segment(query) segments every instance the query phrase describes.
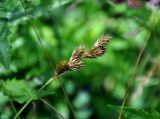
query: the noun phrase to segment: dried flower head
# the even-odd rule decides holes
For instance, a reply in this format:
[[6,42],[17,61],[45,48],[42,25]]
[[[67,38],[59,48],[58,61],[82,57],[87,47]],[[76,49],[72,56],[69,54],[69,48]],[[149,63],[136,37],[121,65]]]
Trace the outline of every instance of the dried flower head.
[[84,54],[84,58],[97,58],[99,56],[103,55],[105,51],[105,48],[100,46],[101,47],[94,47],[89,50],[89,51]]
[[103,55],[105,52],[105,45],[108,44],[111,38],[111,36],[103,36],[99,38],[95,43],[91,49],[87,52],[85,52],[84,57],[85,58],[97,58],[99,56]]
[[74,70],[78,70],[82,67],[84,66],[84,63],[85,62],[81,61],[81,59],[86,58],[96,58],[103,55],[105,52],[105,45],[108,44],[109,40],[110,42],[111,36],[103,36],[101,37],[96,41],[91,49],[87,51],[85,51],[85,46],[81,45],[73,51],[71,57],[69,61],[63,60],[62,59],[56,68],[55,73],[55,75],[59,75],[65,72],[65,71]]
[[93,47],[105,46],[105,45],[109,43],[109,42],[112,37],[108,35],[104,35],[100,37],[95,43]]
[[75,60],[70,60],[68,63],[70,71],[71,70],[75,70],[75,71],[80,69],[80,68],[84,66],[84,62],[83,62],[79,60],[73,59]]
[[61,60],[57,67],[56,66],[55,75],[58,75],[64,73],[65,71],[74,70],[74,71],[78,70],[82,67],[84,66],[84,62],[83,62],[79,60],[74,59],[74,60],[67,61],[65,60]]
[[58,75],[68,70],[69,70],[69,68],[68,61],[64,60],[61,60],[57,66],[55,71],[55,75]]
[[75,49],[72,53],[72,55],[70,59],[70,60],[79,59],[83,57],[85,51],[83,50],[85,50],[85,46],[84,45],[80,45],[79,47]]

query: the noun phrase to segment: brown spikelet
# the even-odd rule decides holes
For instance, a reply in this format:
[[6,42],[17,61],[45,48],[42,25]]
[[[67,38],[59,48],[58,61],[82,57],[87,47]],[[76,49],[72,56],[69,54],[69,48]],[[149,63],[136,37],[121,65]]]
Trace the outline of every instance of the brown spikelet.
[[62,59],[56,68],[55,73],[55,75],[58,75],[64,73],[65,71],[74,70],[75,70],[75,71],[80,69],[80,68],[84,66],[84,62],[81,61],[76,59],[74,59],[69,61],[63,60]]
[[100,46],[101,47],[94,47],[89,50],[89,51],[84,54],[84,58],[97,58],[99,56],[103,55],[105,51],[105,48]]
[[108,35],[104,35],[100,37],[95,43],[93,47],[105,46],[107,43],[108,45],[108,43],[112,37]]
[[84,45],[80,45],[79,47],[74,50],[70,59],[70,60],[77,59],[78,59],[82,58],[85,51],[83,50],[85,50],[85,46]]
[[95,43],[91,49],[87,52],[86,51],[83,57],[86,58],[96,58],[103,55],[105,52],[105,45],[108,44],[111,38],[111,36],[103,36],[99,38]]
[[55,71],[55,75],[58,75],[68,70],[69,70],[69,68],[68,61],[64,60],[61,60],[57,66]]
[[69,68],[71,70],[75,70],[75,71],[80,69],[80,68],[84,66],[84,62],[83,62],[79,60],[73,59],[75,60],[72,60],[68,62]]

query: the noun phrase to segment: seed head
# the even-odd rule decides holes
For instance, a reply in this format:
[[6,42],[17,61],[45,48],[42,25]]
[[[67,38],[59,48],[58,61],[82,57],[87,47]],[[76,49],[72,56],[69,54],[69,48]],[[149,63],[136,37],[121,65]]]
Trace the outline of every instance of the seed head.
[[96,58],[103,55],[105,52],[105,44],[106,46],[109,42],[111,38],[111,36],[103,36],[101,37],[96,41],[91,49],[87,52],[85,52],[84,57],[85,58]]
[[74,70],[75,70],[75,71],[80,69],[84,66],[84,62],[82,61],[81,60],[81,59],[86,58],[96,58],[103,55],[105,52],[105,44],[106,46],[109,42],[111,38],[111,36],[103,36],[101,37],[96,41],[91,49],[87,51],[85,51],[85,46],[83,45],[81,45],[78,47],[73,51],[69,61],[63,60],[62,59],[56,68],[55,73],[55,75],[59,75],[65,72],[65,71]]
[[80,68],[84,66],[84,62],[83,62],[79,60],[75,59],[76,60],[70,60],[68,63],[70,71],[71,70],[75,70],[75,71],[80,69]]
[[58,75],[68,70],[69,70],[69,68],[68,61],[64,60],[61,60],[57,66],[55,71],[55,75]]
[[94,47],[104,46],[102,47],[106,46],[105,45],[109,43],[109,42],[112,37],[108,35],[104,35],[102,36],[97,40],[93,46]]
[[74,60],[77,59],[77,60],[83,57],[85,51],[83,50],[85,50],[85,46],[83,45],[78,46],[80,47],[75,48],[75,49],[72,53],[72,55],[70,59],[70,60]]

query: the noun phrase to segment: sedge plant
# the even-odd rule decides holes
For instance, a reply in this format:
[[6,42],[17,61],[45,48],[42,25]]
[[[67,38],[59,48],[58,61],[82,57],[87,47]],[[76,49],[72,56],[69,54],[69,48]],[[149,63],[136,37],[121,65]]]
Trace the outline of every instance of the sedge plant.
[[[109,42],[112,37],[109,35],[104,35],[100,37],[89,50],[86,50],[86,49],[84,45],[81,45],[74,50],[69,60],[61,60],[58,64],[54,72],[54,74],[45,84],[41,86],[37,92],[30,98],[18,112],[15,116],[14,119],[16,119],[22,112],[27,106],[35,97],[38,94],[49,84],[55,79],[59,77],[59,75],[60,75],[67,71],[72,71],[72,70],[76,71],[80,69],[84,66],[85,63],[81,60],[85,58],[93,59],[97,58],[101,56],[105,53],[106,49],[105,47]],[[68,97],[62,85],[62,89],[65,95],[67,102],[71,109],[75,117],[76,117],[75,113],[72,107]],[[63,84],[60,81],[61,85]]]
[[[55,79],[59,79],[58,80],[61,86],[61,88],[63,92],[66,99],[67,103],[69,106],[75,118],[76,118],[76,115],[72,106],[70,102],[67,94],[64,88],[63,89],[63,85],[59,78],[59,74],[60,75],[67,71],[73,70],[75,71],[81,69],[84,65],[85,63],[81,60],[85,58],[94,59],[101,56],[105,53],[106,48],[105,47],[109,42],[112,37],[109,35],[103,35],[97,40],[89,50],[86,50],[85,46],[83,45],[81,45],[74,50],[69,60],[61,60],[58,64],[54,72],[53,71],[53,76],[37,90],[31,97],[22,107],[17,113],[14,118],[15,119],[19,117],[19,116],[23,111],[35,97],[38,94],[49,84]],[[34,31],[41,46],[44,51],[45,54],[49,64],[52,68],[54,71],[54,69],[47,51],[45,49],[42,43],[42,41],[39,36],[36,28],[30,17],[28,15],[28,19],[30,24],[33,28]],[[20,0],[21,3],[24,9],[26,14],[27,14],[27,11],[24,4],[22,0]],[[48,105],[44,99],[42,102]],[[56,110],[55,112],[62,117]],[[50,106],[51,108],[51,105]]]

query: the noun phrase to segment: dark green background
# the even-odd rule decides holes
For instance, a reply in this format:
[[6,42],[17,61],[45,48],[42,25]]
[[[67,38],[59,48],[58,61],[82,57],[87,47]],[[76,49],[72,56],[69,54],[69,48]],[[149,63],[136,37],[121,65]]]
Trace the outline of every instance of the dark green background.
[[[65,72],[60,78],[64,85],[64,87],[76,112],[78,119],[87,119],[91,118],[100,119],[118,119],[118,114],[111,109],[107,109],[107,105],[115,105],[120,106],[124,96],[128,81],[132,72],[139,53],[148,34],[151,33],[143,55],[138,66],[134,79],[133,79],[127,100],[126,105],[139,109],[155,110],[160,111],[160,90],[159,86],[160,82],[160,71],[157,67],[152,76],[147,78],[148,74],[159,60],[160,44],[160,15],[159,13],[153,16],[159,7],[152,7],[144,3],[144,5],[138,8],[133,8],[129,7],[124,3],[120,4],[116,4],[110,1],[90,0],[79,0],[75,1],[69,0],[33,0],[35,1],[25,0],[24,3],[42,41],[44,49],[40,44],[31,25],[30,25],[20,1],[8,0],[2,2],[4,9],[1,9],[0,15],[9,19],[8,23],[10,32],[9,38],[11,43],[9,69],[5,69],[1,64],[0,71],[0,79],[4,81],[4,82],[14,80],[19,81],[24,80],[28,86],[37,89],[52,76],[53,70],[47,60],[44,52],[48,52],[50,59],[53,64],[54,68],[61,59],[69,59],[73,50],[81,44],[83,44],[89,49],[93,44],[101,35],[108,34],[112,36],[112,40],[106,47],[107,51],[103,56],[92,60],[88,59],[84,59],[85,65],[81,70]],[[69,119],[73,118],[69,108],[65,101],[64,97],[59,84],[56,80],[45,89],[54,92],[54,94],[44,97],[47,101],[66,117]],[[33,119],[57,119],[55,112],[38,100],[34,101],[35,109],[36,110],[33,116]],[[2,119],[10,119],[15,115],[6,96],[0,91],[0,107],[3,107],[0,111]],[[31,117],[33,105],[31,103],[21,115],[22,119]],[[13,100],[15,107],[19,110],[22,105]],[[157,22],[152,22],[154,18]]]

